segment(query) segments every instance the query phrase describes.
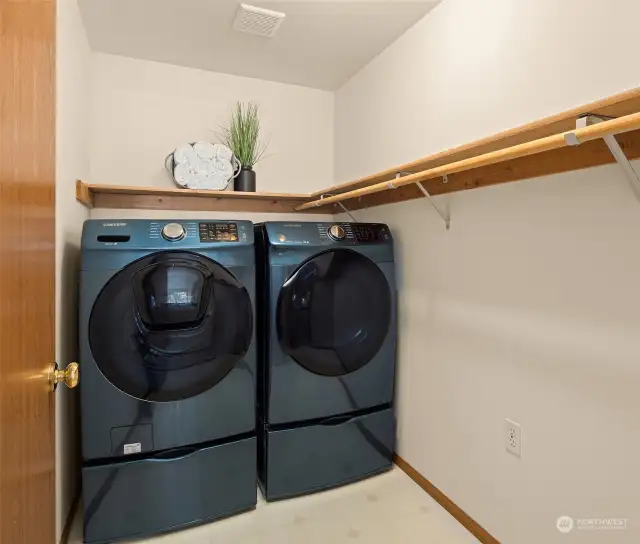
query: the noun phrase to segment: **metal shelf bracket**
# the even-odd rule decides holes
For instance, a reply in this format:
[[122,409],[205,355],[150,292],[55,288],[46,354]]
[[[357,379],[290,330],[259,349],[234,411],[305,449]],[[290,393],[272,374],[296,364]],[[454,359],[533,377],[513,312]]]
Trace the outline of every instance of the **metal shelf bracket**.
[[[415,183],[416,185],[424,195],[445,223],[446,229],[449,230],[451,222],[449,209],[443,209],[436,203],[434,199],[430,194],[424,187],[420,181]],[[412,174],[412,172],[397,172],[395,177],[398,179],[404,176]],[[448,182],[447,176],[443,176],[443,184]],[[388,185],[392,188],[396,188],[390,181]]]
[[[359,222],[357,220],[353,215],[345,206],[341,201],[337,201],[336,203],[344,212],[350,218],[352,222],[357,223]],[[328,193],[320,196],[320,200],[324,199],[325,197],[334,196],[330,193]]]
[[[614,135],[606,135],[603,139],[616,161],[622,169],[637,199],[640,201],[640,177],[627,157]],[[600,116],[591,114],[587,114],[577,119],[576,124],[577,129],[583,128],[601,122],[612,119],[611,117]],[[565,134],[565,140],[568,145],[576,146],[582,143],[574,133],[569,132]]]

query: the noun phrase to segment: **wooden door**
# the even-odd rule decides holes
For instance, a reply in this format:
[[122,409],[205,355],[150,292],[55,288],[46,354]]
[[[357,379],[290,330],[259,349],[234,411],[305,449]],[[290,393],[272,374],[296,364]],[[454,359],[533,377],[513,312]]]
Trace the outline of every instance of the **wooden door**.
[[54,191],[55,163],[54,146],[55,0],[0,0],[0,544],[53,544],[55,537],[55,492],[54,395],[48,391],[48,366],[54,359],[54,293],[55,259]]

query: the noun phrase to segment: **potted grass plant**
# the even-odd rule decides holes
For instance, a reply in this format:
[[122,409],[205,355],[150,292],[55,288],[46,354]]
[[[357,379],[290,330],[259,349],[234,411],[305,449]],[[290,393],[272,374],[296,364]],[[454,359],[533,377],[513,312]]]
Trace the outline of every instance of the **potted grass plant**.
[[225,144],[230,148],[241,165],[241,169],[234,182],[234,191],[256,192],[256,174],[253,168],[262,157],[268,145],[260,142],[260,131],[259,106],[252,102],[244,103],[238,101],[231,114],[227,126],[222,128],[222,138]]

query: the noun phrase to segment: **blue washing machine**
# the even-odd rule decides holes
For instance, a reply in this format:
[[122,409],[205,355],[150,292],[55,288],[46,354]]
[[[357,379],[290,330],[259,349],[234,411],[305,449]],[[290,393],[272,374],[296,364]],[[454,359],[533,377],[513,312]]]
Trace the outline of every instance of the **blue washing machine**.
[[249,221],[202,221],[90,220],[83,225],[79,328],[81,377],[82,474],[85,542],[104,542],[148,535],[223,517],[255,507],[257,447],[255,415],[256,376],[254,231]]
[[396,290],[394,268],[393,240],[387,225],[377,224],[341,223],[268,222],[256,227],[259,306],[259,357],[258,398],[259,432],[259,482],[267,500],[280,499],[322,490],[364,478],[391,468],[395,445],[396,423],[393,405],[396,350]]

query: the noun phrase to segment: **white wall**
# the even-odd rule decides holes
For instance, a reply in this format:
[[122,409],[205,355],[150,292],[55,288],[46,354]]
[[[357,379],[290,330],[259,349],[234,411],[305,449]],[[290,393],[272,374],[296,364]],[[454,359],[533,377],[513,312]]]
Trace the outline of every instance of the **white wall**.
[[[86,209],[75,200],[75,180],[89,175],[88,120],[90,50],[75,0],[57,0],[56,92],[56,316],[56,359],[61,367],[77,358],[77,290],[79,245],[82,222],[87,216]],[[59,540],[70,508],[78,490],[78,446],[77,391],[59,387],[56,396],[56,540]]]
[[[336,178],[342,181],[415,159],[556,113],[640,85],[638,70],[629,69],[629,61],[634,65],[633,44],[640,14],[640,3],[633,0],[525,0],[516,2],[505,0],[446,0],[351,79],[336,95]],[[602,23],[615,20],[615,29]]]
[[[640,334],[640,247],[636,235],[640,230],[640,207],[618,168],[605,167],[451,195],[452,222],[449,233],[426,201],[413,201],[357,213],[359,219],[389,222],[396,237],[400,287],[399,406],[399,453],[502,542],[524,544],[640,542],[640,496],[637,491],[637,453],[640,449]],[[410,160],[640,85],[636,40],[640,3],[630,0],[536,0],[446,0],[346,84],[336,95],[336,179],[343,181]],[[630,518],[627,531],[615,533],[575,531],[567,536],[556,531],[557,516]],[[519,460],[504,451],[502,424],[506,416],[523,425],[523,457]]]
[[303,87],[210,72],[154,62],[96,53],[93,57],[90,137],[91,181],[97,183],[174,187],[173,182],[164,169],[164,157],[181,143],[199,140],[218,141],[216,136],[237,101],[254,101],[260,105],[265,140],[270,140],[267,156],[256,166],[258,191],[309,192],[330,184],[333,180],[333,93]]

